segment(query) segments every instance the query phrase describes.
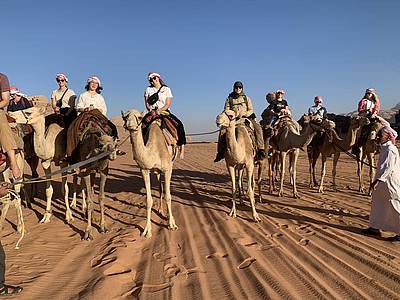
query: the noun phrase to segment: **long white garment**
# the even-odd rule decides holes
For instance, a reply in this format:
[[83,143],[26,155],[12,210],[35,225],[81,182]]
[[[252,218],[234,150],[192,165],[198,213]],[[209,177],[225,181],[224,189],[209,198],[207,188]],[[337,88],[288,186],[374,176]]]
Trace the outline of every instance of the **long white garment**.
[[372,201],[370,217],[370,227],[394,232],[400,234],[400,159],[397,147],[389,141],[381,145],[375,178],[378,182],[376,189],[372,195]]
[[76,104],[76,110],[81,109],[88,108],[91,104],[95,108],[99,109],[103,114],[104,115],[106,115],[107,111],[107,107],[106,106],[105,101],[102,95],[95,93],[97,94],[91,95],[88,91],[81,94],[80,95],[78,100]]

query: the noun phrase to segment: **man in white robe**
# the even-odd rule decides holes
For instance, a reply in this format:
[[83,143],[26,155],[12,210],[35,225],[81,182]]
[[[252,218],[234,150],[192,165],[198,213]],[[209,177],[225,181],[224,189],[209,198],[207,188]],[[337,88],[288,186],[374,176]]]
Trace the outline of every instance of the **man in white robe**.
[[392,237],[391,240],[400,241],[400,159],[398,150],[395,145],[397,134],[393,129],[386,125],[378,132],[378,136],[380,144],[380,152],[374,181],[371,183],[372,197],[372,202],[369,221],[369,228],[361,230],[364,234],[380,235],[379,229],[396,233],[396,236]]

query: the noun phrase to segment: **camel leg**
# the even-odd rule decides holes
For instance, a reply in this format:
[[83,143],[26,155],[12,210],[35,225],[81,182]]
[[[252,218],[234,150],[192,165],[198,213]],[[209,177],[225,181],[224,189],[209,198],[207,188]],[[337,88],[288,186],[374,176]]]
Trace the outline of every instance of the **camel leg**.
[[51,209],[51,204],[53,192],[53,188],[51,184],[51,175],[50,177],[51,171],[51,167],[49,166],[48,168],[44,168],[44,170],[46,177],[47,181],[46,182],[46,201],[47,201],[45,214],[40,222],[41,223],[46,223],[50,222],[51,214],[52,216]]
[[164,175],[165,177],[165,197],[167,205],[169,222],[169,228],[170,230],[174,230],[178,229],[178,227],[175,222],[175,220],[172,214],[171,196],[170,187],[172,172],[172,168],[168,170],[167,170]]
[[10,206],[10,201],[8,200],[4,202],[3,202],[1,211],[0,224],[0,230],[2,230],[4,225],[4,221],[5,221],[8,210]]
[[327,158],[326,156],[322,154],[321,159],[322,160],[321,167],[321,174],[320,183],[318,191],[318,193],[323,193],[324,191],[323,185],[324,183],[324,179],[326,172],[326,162]]
[[92,221],[93,207],[93,193],[91,187],[91,177],[92,176],[88,175],[84,177],[83,178],[86,187],[87,193],[88,206],[87,209],[87,226],[83,239],[86,240],[93,240],[93,237],[91,233],[92,229],[91,223]]
[[293,198],[300,198],[300,197],[297,191],[296,181],[297,169],[297,161],[299,153],[299,149],[295,149],[291,154],[291,158],[290,161],[292,162],[291,165],[291,175],[293,187]]
[[243,174],[244,170],[245,169],[242,168],[238,169],[238,175],[237,186],[238,184],[237,190],[238,198],[239,196],[239,201],[240,205],[244,205],[243,197],[245,197],[245,195],[243,186]]
[[235,204],[236,198],[236,183],[235,168],[232,166],[228,166],[228,171],[230,175],[231,179],[232,187],[232,206],[229,216],[235,218],[237,217],[236,210],[236,202]]
[[146,223],[142,236],[147,237],[151,237],[152,235],[151,222],[151,213],[153,202],[151,191],[150,171],[148,170],[142,170],[142,174],[144,181],[146,189],[147,210],[146,217]]
[[159,199],[158,212],[162,215],[164,216],[164,210],[165,212],[164,205],[164,191],[162,183],[161,173],[156,173],[157,181],[159,189]]
[[[64,198],[66,209],[65,219],[68,224],[72,222],[74,219],[69,204],[69,189],[66,175],[68,174],[66,173],[62,173],[62,193]],[[67,167],[67,164],[62,163],[60,166],[61,170],[62,169],[65,167]]]
[[336,169],[338,161],[340,156],[340,152],[335,152],[334,155],[332,163],[332,187],[333,191],[337,192],[336,179]]
[[99,190],[99,194],[98,198],[99,200],[101,217],[100,222],[100,232],[103,233],[107,232],[108,231],[106,227],[105,220],[105,208],[104,204],[105,192],[105,186],[107,178],[108,172],[108,168],[107,168],[104,170],[100,171],[100,177]]
[[262,203],[262,189],[261,191],[262,185],[262,181],[263,173],[265,168],[266,162],[267,164],[267,159],[265,159],[259,162],[258,170],[257,179],[258,194],[259,202]]
[[[254,189],[252,184],[252,180],[249,180],[249,196],[252,210],[253,220],[256,222],[261,222],[261,220],[256,210],[255,206]],[[252,178],[253,176],[254,169],[254,165],[250,164],[252,165],[246,166],[247,174],[248,178]]]
[[280,153],[281,172],[280,184],[280,187],[278,195],[280,197],[284,196],[283,195],[283,185],[284,181],[285,165],[286,158],[287,152],[284,152],[284,151]]
[[360,152],[358,157],[357,158],[358,161],[357,162],[358,167],[357,171],[359,184],[359,192],[364,193],[364,188],[362,174],[363,165],[364,157],[363,149],[361,148],[360,147]]
[[75,173],[73,176],[72,193],[72,199],[71,206],[72,208],[76,208],[77,198],[77,185],[78,177]]
[[[32,179],[40,177],[37,171],[37,169],[39,162],[39,158],[36,156],[32,157],[34,158],[27,159],[27,162],[31,170],[31,177]],[[37,196],[38,183],[33,183],[32,185],[31,183],[30,194],[27,195],[27,200],[26,198],[27,206],[30,208],[32,208],[31,204],[34,202],[34,197]]]

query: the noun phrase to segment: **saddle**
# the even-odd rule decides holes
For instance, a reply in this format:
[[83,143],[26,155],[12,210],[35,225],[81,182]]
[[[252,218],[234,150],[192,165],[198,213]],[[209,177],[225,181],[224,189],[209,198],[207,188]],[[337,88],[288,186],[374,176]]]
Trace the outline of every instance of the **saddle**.
[[66,152],[67,156],[71,156],[73,151],[75,150],[77,146],[82,140],[89,127],[90,128],[96,128],[108,135],[112,136],[112,129],[109,124],[109,120],[97,109],[96,109],[80,114],[71,124],[68,129],[67,134],[67,147]]
[[149,112],[144,118],[144,127],[143,131],[144,131],[145,140],[147,140],[147,130],[148,126],[154,122],[159,126],[163,133],[167,145],[175,146],[177,144],[178,138],[177,124],[176,121],[169,116],[168,113],[163,113],[160,115],[151,115]]

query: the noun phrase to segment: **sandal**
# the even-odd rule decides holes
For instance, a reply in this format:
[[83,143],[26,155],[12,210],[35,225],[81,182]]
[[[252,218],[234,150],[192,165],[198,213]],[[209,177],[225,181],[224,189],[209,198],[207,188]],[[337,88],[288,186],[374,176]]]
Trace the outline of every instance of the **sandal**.
[[400,235],[398,235],[388,238],[389,241],[396,242],[400,241]]
[[23,288],[19,286],[15,286],[7,285],[4,284],[2,288],[0,288],[0,297],[7,296],[11,296],[19,294],[23,289]]

